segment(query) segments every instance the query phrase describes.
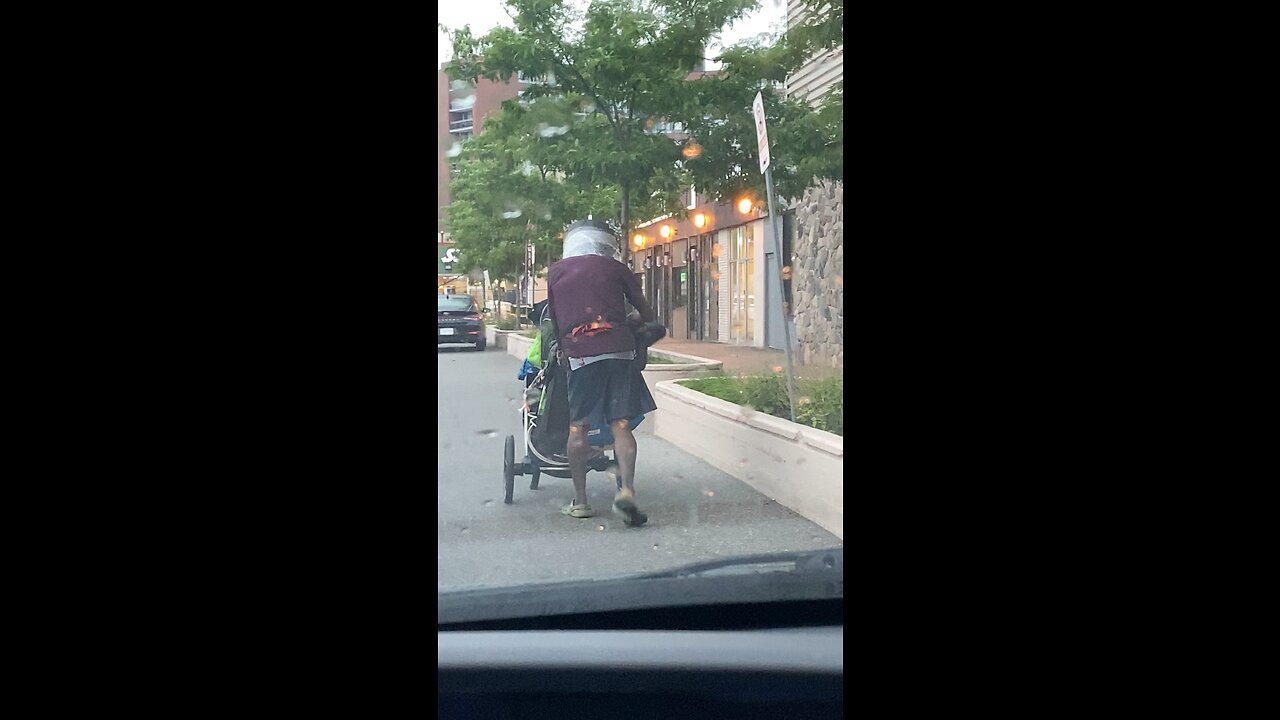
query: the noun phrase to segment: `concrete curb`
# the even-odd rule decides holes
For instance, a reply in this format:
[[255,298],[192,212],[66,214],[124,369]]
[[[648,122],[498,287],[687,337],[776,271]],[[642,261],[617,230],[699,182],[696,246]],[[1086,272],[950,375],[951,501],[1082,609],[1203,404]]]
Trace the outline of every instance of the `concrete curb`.
[[493,326],[486,326],[486,335],[487,343],[491,346],[498,349],[507,349],[507,344],[506,339],[508,335],[515,333],[517,331],[500,330]]
[[[709,373],[723,369],[723,365],[720,361],[664,350],[652,346],[648,349],[650,355],[680,362],[668,364],[662,363],[651,363],[641,372],[651,394],[657,395],[656,385],[661,382],[694,377],[704,373]],[[654,416],[654,433],[660,420],[661,412]]]
[[761,413],[681,386],[673,380],[657,382],[655,396],[659,409],[655,435],[692,454],[736,478],[843,539],[843,437]]
[[685,364],[696,366],[713,365],[718,368],[723,366],[722,362],[715,360],[667,350],[654,346],[650,346],[649,350],[649,354],[668,359],[684,361]]
[[527,357],[529,349],[533,342],[533,338],[523,336],[515,332],[508,332],[506,336],[506,348],[508,353],[519,360],[523,361]]

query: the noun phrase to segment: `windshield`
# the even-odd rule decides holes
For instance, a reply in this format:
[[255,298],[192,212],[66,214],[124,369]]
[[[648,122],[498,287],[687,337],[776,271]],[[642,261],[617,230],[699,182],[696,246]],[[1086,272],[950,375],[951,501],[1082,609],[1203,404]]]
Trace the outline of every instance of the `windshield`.
[[475,0],[440,6],[438,243],[440,311],[484,308],[483,320],[441,315],[438,324],[438,591],[442,598],[498,589],[531,590],[550,583],[615,581],[676,583],[737,574],[795,574],[822,578],[825,593],[843,562],[828,560],[843,547],[843,0],[645,0]]
[[438,311],[465,311],[473,309],[474,305],[472,298],[465,296],[457,296],[447,297],[441,296],[438,300]]

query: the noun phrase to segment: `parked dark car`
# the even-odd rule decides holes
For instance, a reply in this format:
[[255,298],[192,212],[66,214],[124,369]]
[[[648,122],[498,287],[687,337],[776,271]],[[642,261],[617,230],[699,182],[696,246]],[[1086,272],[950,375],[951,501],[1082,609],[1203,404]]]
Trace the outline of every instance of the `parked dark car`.
[[438,345],[461,343],[473,345],[479,352],[485,350],[487,344],[484,320],[474,299],[469,295],[438,295]]

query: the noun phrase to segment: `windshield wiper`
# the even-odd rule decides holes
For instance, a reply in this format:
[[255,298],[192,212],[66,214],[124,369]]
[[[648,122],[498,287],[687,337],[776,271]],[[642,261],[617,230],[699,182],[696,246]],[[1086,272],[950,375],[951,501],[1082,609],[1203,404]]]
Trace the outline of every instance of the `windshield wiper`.
[[727,558],[699,562],[668,570],[632,576],[645,579],[699,576],[725,571],[737,573],[748,572],[836,573],[843,576],[843,549],[832,550],[762,554]]
[[[578,616],[589,625],[591,616],[613,619],[600,621],[622,623],[617,614],[648,609],[682,607],[681,616],[692,617],[699,606],[714,609],[732,605],[769,603],[840,602],[843,597],[843,549],[739,556],[700,562],[662,571],[595,579],[512,586],[462,589],[438,593],[438,617],[441,627],[529,618],[546,627],[562,627],[567,621],[556,617]],[[640,613],[639,617],[655,618],[659,615]]]

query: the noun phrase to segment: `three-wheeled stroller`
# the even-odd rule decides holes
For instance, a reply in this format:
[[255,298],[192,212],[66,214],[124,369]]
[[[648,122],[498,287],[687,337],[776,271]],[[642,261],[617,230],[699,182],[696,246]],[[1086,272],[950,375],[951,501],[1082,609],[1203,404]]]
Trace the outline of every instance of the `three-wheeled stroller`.
[[[541,474],[566,479],[571,478],[567,454],[569,427],[569,407],[567,387],[567,369],[563,360],[558,357],[556,334],[547,301],[541,301],[530,310],[529,317],[538,324],[541,368],[531,367],[527,361],[522,374],[526,384],[522,413],[524,458],[520,463],[515,460],[515,436],[509,435],[505,438],[503,475],[505,504],[513,503],[514,476],[531,475],[530,489],[538,490]],[[588,439],[594,451],[588,462],[588,471],[606,472],[620,491],[622,484],[612,446],[612,433],[606,422],[592,424],[588,432]],[[635,328],[642,348],[637,372],[643,369],[648,344],[665,335],[665,328],[655,323]],[[632,420],[632,427],[638,426],[644,419],[643,413]]]
[[[567,479],[571,478],[567,455],[569,423],[569,409],[567,389],[567,369],[557,356],[554,325],[551,319],[548,303],[544,300],[530,309],[529,319],[538,325],[541,368],[527,361],[522,373],[526,385],[522,413],[524,461],[515,462],[515,436],[509,435],[505,438],[503,476],[505,504],[513,503],[514,479],[516,475],[531,475],[530,489],[538,490],[541,474]],[[618,488],[622,485],[615,459],[608,454],[612,451],[612,434],[608,427],[593,426],[588,434],[595,453],[588,462],[588,471],[607,472]],[[632,425],[643,420],[641,415]]]

